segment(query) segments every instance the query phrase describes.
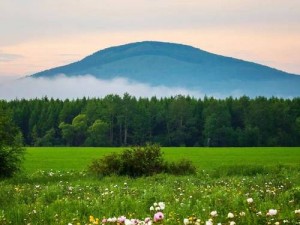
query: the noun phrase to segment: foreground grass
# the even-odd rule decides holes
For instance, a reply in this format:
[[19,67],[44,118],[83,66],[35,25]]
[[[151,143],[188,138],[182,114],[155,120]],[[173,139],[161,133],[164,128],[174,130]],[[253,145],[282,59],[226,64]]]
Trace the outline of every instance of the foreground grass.
[[[277,148],[197,148],[184,148],[186,147],[176,148],[170,147],[168,148],[162,148],[165,158],[170,161],[175,161],[181,158],[189,159],[201,170],[209,170],[218,168],[223,166],[238,165],[253,165],[272,166],[280,164],[285,165],[300,165],[300,147],[290,148],[283,147]],[[113,152],[120,152],[125,148],[96,148],[80,147],[76,148],[70,147],[64,147],[46,148],[37,147],[35,148],[27,148],[26,159],[24,165],[25,170],[29,173],[35,172],[38,170],[49,170],[80,171],[85,170],[92,160],[99,158],[106,154]]]
[[[199,173],[195,176],[176,177],[165,174],[135,179],[124,177],[109,177],[98,179],[89,176],[82,172],[75,172],[41,171],[28,176],[21,176],[1,182],[0,197],[0,224],[77,224],[87,224],[90,214],[101,219],[105,218],[124,215],[128,218],[144,218],[154,216],[149,207],[155,202],[163,201],[166,205],[164,224],[183,224],[183,218],[194,217],[201,220],[200,224],[205,224],[211,217],[209,212],[217,210],[218,216],[212,219],[215,223],[228,224],[231,220],[239,224],[274,224],[278,222],[282,224],[300,224],[300,216],[294,212],[300,208],[300,177],[299,170],[281,167],[276,171],[272,171],[268,174],[252,176],[234,176],[214,177],[213,174]],[[269,209],[276,209],[279,213],[274,216],[266,216]],[[227,216],[229,212],[234,213],[234,218],[228,220]],[[248,203],[247,198],[252,198],[254,203]]]
[[[151,177],[144,177],[136,179],[125,177],[109,177],[99,178],[91,176],[84,171],[92,159],[98,158],[113,151],[119,152],[123,148],[29,148],[26,157],[25,165],[26,173],[10,179],[0,181],[0,225],[9,224],[23,224],[27,225],[50,224],[89,224],[89,216],[92,215],[100,219],[105,218],[124,215],[128,218],[140,218],[153,217],[153,213],[148,209],[153,203],[162,201],[166,204],[164,224],[183,224],[183,218],[199,219],[201,225],[213,218],[213,224],[220,223],[224,225],[234,221],[237,224],[246,224],[250,225],[261,224],[300,224],[300,214],[294,212],[300,208],[300,148],[163,148],[167,160],[174,161],[183,158],[191,159],[199,169],[197,175],[179,177],[162,174]],[[267,212],[271,209],[276,209],[278,214],[268,217]],[[209,214],[213,211],[217,211],[218,217],[213,217]],[[229,212],[234,214],[234,218],[228,218]],[[246,202],[248,198],[253,198],[253,203]]]

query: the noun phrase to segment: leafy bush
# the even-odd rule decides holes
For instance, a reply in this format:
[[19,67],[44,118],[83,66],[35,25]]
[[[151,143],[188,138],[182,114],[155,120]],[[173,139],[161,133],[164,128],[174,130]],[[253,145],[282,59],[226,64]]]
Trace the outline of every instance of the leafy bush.
[[21,166],[21,162],[23,158],[24,152],[25,151],[22,145],[23,140],[22,135],[17,128],[13,123],[7,112],[0,108],[0,177],[10,177],[20,170]]
[[196,174],[196,168],[192,163],[190,160],[184,159],[182,159],[177,162],[173,162],[168,165],[167,170],[168,173],[176,175],[183,175]]
[[159,145],[155,144],[146,144],[145,146],[141,146],[135,147],[128,149],[123,150],[120,154],[114,153],[110,154],[100,159],[94,160],[89,167],[90,172],[99,176],[116,175],[123,175],[132,177],[149,176],[160,173],[169,173],[177,175],[181,175],[192,174],[196,172],[196,169],[189,160],[182,160],[176,163],[168,163],[164,161],[162,152]]
[[90,166],[89,169],[89,171],[93,173],[93,174],[106,176],[114,174],[119,176],[122,162],[120,155],[116,154],[117,153],[112,153],[112,154],[104,156],[103,158],[94,160]]

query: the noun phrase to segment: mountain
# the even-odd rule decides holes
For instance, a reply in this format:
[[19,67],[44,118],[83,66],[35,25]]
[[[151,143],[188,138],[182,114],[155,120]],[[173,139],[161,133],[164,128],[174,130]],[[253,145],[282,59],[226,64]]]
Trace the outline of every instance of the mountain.
[[67,76],[92,75],[100,79],[112,79],[116,77],[123,77],[135,82],[146,83],[153,86],[162,85],[169,87],[180,87],[192,90],[196,90],[209,95],[217,94],[222,96],[237,95],[259,96],[294,97],[300,96],[300,76],[294,74],[290,74],[279,70],[255,63],[211,53],[189,46],[180,44],[150,41],[144,41],[122,45],[101,50],[77,62],[43,71],[32,75],[33,78],[44,77],[50,78],[62,73]]

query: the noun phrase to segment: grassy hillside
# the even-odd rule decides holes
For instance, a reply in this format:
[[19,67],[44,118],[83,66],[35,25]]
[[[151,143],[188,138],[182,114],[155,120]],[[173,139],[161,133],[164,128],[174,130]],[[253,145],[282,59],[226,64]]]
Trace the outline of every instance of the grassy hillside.
[[[197,167],[202,170],[209,170],[218,168],[223,166],[244,165],[251,165],[272,166],[280,164],[287,165],[300,165],[300,147],[292,148],[281,147],[275,148],[198,148],[187,148],[183,147],[179,148],[169,147],[171,148],[162,148],[166,160],[171,161],[175,161],[181,158],[191,159]],[[31,173],[40,170],[68,170],[81,171],[85,169],[93,159],[99,158],[106,154],[113,152],[121,152],[124,148],[106,148],[68,147],[57,147],[53,148],[37,147],[27,148],[27,152],[24,165],[26,172]]]

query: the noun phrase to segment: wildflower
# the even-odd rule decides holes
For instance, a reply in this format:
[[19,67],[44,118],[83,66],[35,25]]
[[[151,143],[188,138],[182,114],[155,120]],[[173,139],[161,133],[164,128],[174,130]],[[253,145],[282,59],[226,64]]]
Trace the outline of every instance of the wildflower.
[[217,211],[213,211],[209,214],[213,217],[216,217],[217,215]]
[[233,221],[232,221],[228,224],[232,225],[236,225],[237,224]]
[[262,212],[260,211],[256,213],[256,215],[261,216],[262,214]]
[[148,225],[152,225],[152,221],[148,216],[146,219],[145,217],[144,223]]
[[90,222],[94,222],[95,220],[93,216],[91,215],[90,214],[89,220]]
[[131,219],[132,224],[135,225],[139,224],[139,220],[137,219]]
[[120,223],[124,223],[126,219],[126,217],[125,216],[121,216],[116,220]]
[[152,205],[150,208],[150,211],[154,211],[154,207]]
[[275,216],[277,214],[277,210],[275,209],[270,209],[267,214],[267,216]]
[[229,212],[227,217],[230,218],[234,218],[234,214],[230,212],[230,214]]
[[295,214],[300,214],[300,209],[296,210],[295,209]]
[[242,217],[246,215],[246,213],[244,212],[240,212],[239,215],[242,216]]
[[126,218],[124,222],[125,224],[126,225],[134,225],[131,220],[127,219]]
[[183,221],[184,225],[190,224],[189,223],[189,219],[185,218]]
[[115,217],[111,218],[109,218],[108,217],[107,222],[115,223],[117,220],[117,218]]
[[275,222],[275,225],[280,225],[280,222],[276,221],[278,222]]
[[160,208],[160,210],[164,210],[165,208],[165,203],[163,202],[159,202],[158,204]]
[[209,220],[205,222],[205,225],[213,225],[212,219],[209,219]]
[[247,201],[248,205],[249,204],[253,203],[253,198],[248,198]]
[[157,212],[154,216],[154,222],[157,222],[163,219],[164,218],[164,214],[161,212]]

